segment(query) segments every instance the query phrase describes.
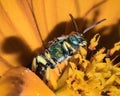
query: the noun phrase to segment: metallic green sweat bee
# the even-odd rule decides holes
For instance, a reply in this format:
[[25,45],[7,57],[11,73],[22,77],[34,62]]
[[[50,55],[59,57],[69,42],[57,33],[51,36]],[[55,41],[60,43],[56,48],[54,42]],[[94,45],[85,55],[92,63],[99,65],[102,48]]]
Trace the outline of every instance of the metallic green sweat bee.
[[[76,23],[72,15],[70,13],[70,16],[72,20],[76,30],[74,33],[66,36],[63,36],[59,37],[52,41],[50,41],[51,43],[47,49],[46,48],[44,52],[39,54],[33,59],[32,68],[31,67],[32,71],[34,71],[42,80],[46,73],[46,80],[49,80],[49,70],[50,68],[53,69],[59,64],[63,61],[66,60],[72,56],[77,50],[80,46],[86,46],[87,44],[86,40],[84,38],[83,34],[85,33],[94,27],[98,24],[105,20],[106,19],[103,19],[99,21],[91,26],[84,30],[82,34],[78,33],[78,28]],[[59,74],[60,73],[61,73],[59,69],[58,67]]]

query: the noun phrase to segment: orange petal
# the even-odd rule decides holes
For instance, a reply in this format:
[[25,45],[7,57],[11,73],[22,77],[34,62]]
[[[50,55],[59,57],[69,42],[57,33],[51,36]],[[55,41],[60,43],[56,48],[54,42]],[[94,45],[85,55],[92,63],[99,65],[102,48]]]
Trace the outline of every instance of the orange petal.
[[32,72],[28,69],[21,67],[16,67],[18,68],[14,68],[6,72],[0,79],[0,92],[1,96],[19,96],[17,95],[22,96],[55,96],[55,95],[43,82],[40,78],[39,78]]

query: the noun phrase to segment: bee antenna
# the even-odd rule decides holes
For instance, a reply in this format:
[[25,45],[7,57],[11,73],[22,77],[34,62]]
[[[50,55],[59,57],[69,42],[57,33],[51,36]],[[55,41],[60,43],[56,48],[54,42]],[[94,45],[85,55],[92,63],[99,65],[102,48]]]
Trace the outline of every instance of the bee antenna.
[[69,14],[69,16],[70,16],[73,23],[74,24],[75,32],[78,32],[79,31],[78,26],[73,16],[71,15],[73,14]]
[[83,33],[84,34],[93,28],[97,25],[101,23],[106,20],[105,18],[95,23],[89,27],[84,30]]

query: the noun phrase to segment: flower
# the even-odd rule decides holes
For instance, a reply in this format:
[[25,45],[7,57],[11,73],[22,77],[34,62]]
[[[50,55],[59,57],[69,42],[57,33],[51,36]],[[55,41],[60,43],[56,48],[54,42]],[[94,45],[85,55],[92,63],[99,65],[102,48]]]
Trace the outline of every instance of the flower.
[[[120,66],[120,60],[118,63],[114,64],[114,60],[116,59],[115,57],[112,61],[110,58],[112,52],[113,53],[116,51],[120,50],[120,42],[116,43],[115,43],[114,47],[109,50],[110,52],[105,53],[105,48],[103,48],[98,51],[93,55],[90,55],[90,58],[87,58],[89,50],[93,53],[93,52],[95,48],[98,44],[99,39],[100,39],[100,35],[98,34],[97,34],[91,39],[90,44],[87,50],[81,47],[80,48],[78,52],[72,56],[68,62],[68,67],[63,74],[65,79],[62,81],[63,85],[60,84],[58,79],[58,85],[61,85],[56,92],[56,95],[59,96],[70,96],[72,93],[72,96],[105,96],[103,95],[109,96],[116,95],[116,96],[120,94],[119,87],[118,87],[120,83],[119,81],[120,81],[119,73],[120,69],[119,64]],[[99,38],[95,38],[97,37],[95,36],[99,36]],[[86,53],[88,53],[87,54],[83,54],[83,52]],[[60,78],[63,80],[63,77]]]
[[[105,47],[108,49],[112,48],[115,42],[119,41],[120,35],[119,27],[120,23],[119,12],[120,7],[119,6],[120,1],[119,0],[113,1],[115,0],[100,0],[102,1],[96,0],[89,1],[71,0],[73,1],[67,0],[57,0],[59,1],[53,0],[21,0],[10,0],[12,1],[4,0],[0,0],[0,53],[0,65],[1,67],[0,76],[4,76],[8,71],[6,70],[12,70],[11,68],[17,67],[20,66],[29,67],[30,63],[31,63],[34,56],[38,51],[39,50],[41,51],[46,46],[48,41],[52,40],[56,37],[60,36],[64,34],[68,34],[75,29],[74,28],[70,26],[73,26],[68,15],[70,12],[76,19],[80,32],[82,32],[87,26],[91,25],[98,20],[102,18],[106,18],[108,20],[98,26],[93,30],[92,31],[85,34],[87,41],[90,41],[94,34],[99,33],[101,34],[101,39],[99,43],[98,48]],[[113,50],[110,55],[114,53],[114,47]],[[120,52],[118,52],[114,54],[119,54]],[[108,52],[109,54],[109,49]]]

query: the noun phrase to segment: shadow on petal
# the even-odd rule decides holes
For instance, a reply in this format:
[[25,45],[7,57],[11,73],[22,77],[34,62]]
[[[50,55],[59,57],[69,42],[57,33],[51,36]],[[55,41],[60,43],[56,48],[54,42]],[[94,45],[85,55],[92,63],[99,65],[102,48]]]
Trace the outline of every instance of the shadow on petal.
[[19,57],[17,57],[18,62],[20,62],[20,64],[24,66],[29,66],[27,65],[31,64],[32,60],[34,56],[33,52],[31,50],[27,44],[21,39],[17,37],[13,36],[6,38],[4,42],[3,41],[2,50],[5,54],[15,54]]

